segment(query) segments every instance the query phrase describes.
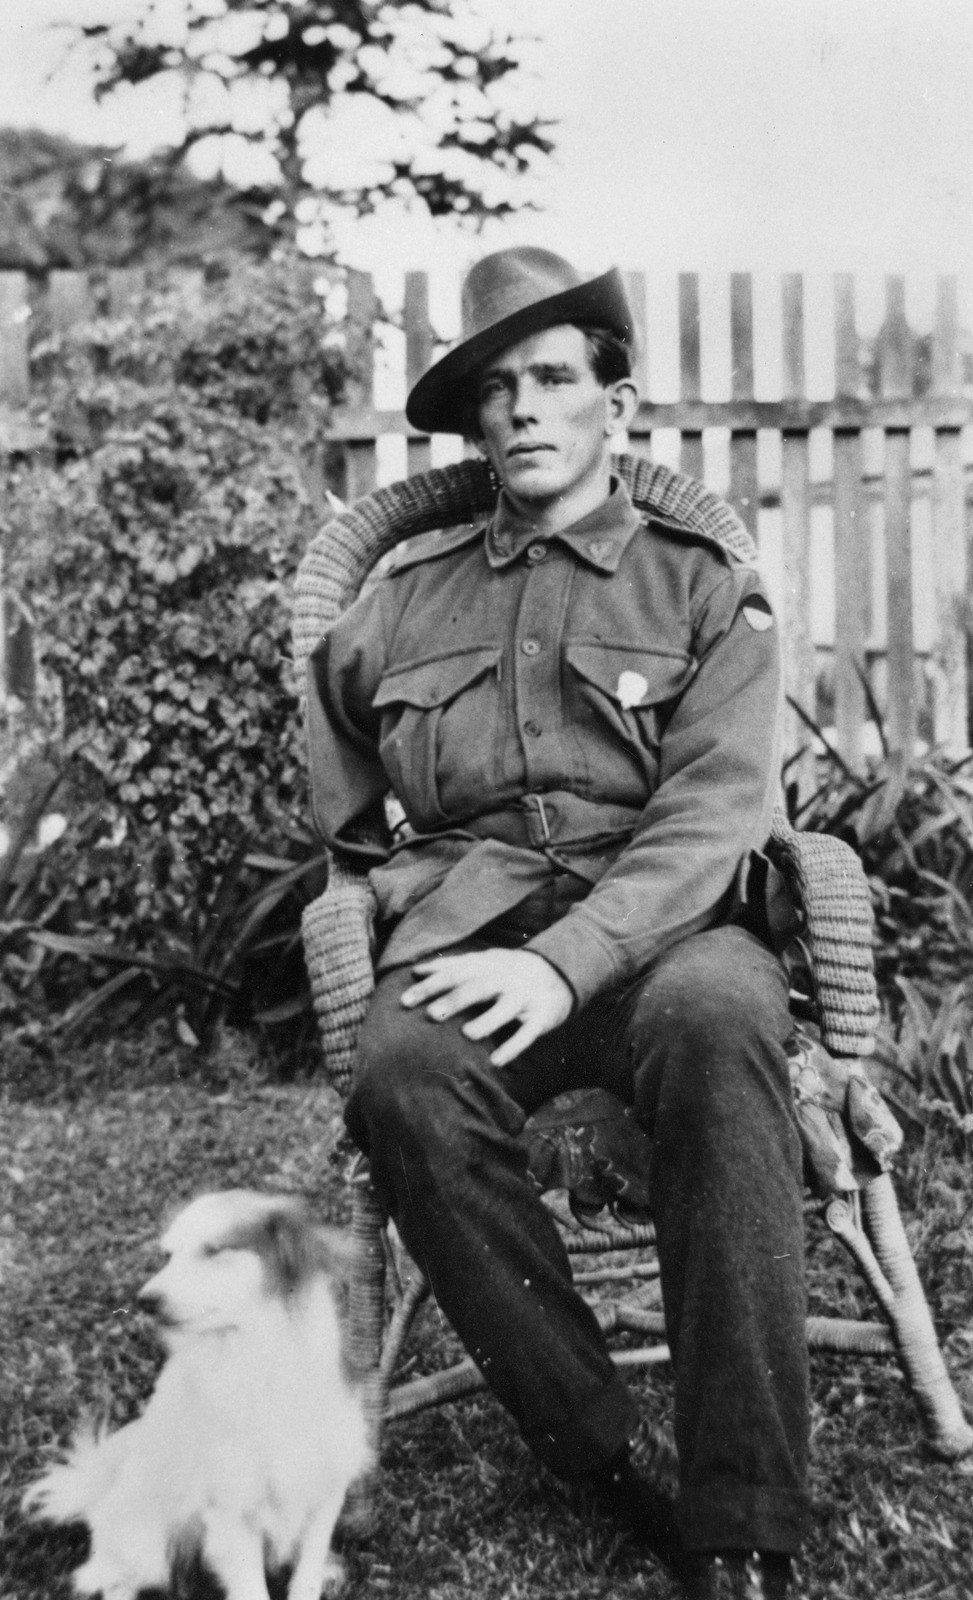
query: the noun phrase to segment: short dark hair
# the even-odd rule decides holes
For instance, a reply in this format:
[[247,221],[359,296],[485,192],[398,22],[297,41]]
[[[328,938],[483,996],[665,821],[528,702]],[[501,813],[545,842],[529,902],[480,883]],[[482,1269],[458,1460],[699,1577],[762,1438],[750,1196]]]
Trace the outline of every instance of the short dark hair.
[[632,375],[633,358],[632,347],[609,329],[575,324],[583,335],[589,347],[594,375],[603,388]]
[[[569,324],[577,327],[584,337],[589,351],[592,371],[598,383],[604,388],[631,376],[633,363],[632,347],[609,329],[578,324]],[[467,440],[474,441],[478,438],[479,388],[484,363],[474,369],[466,379],[463,409],[463,434]]]

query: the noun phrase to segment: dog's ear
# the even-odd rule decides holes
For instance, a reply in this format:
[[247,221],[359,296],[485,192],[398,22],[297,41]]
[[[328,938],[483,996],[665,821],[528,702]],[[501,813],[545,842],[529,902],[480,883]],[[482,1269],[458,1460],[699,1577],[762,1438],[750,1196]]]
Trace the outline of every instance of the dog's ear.
[[316,1243],[316,1231],[297,1207],[272,1211],[264,1220],[260,1230],[259,1251],[265,1262],[274,1289],[281,1294],[294,1293],[319,1267]]
[[349,1283],[355,1248],[348,1233],[339,1229],[312,1223],[301,1204],[288,1202],[276,1206],[261,1219],[257,1236],[251,1239],[251,1247],[256,1248],[264,1261],[273,1290],[284,1295],[292,1293],[316,1273],[326,1273],[339,1294]]

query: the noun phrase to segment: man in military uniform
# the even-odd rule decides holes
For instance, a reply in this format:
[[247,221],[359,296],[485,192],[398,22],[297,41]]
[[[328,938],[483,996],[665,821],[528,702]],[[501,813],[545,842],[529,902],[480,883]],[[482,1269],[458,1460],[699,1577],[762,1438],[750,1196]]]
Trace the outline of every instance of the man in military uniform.
[[[332,630],[312,657],[309,713],[315,822],[336,853],[370,863],[379,909],[378,985],[362,1034],[347,1126],[370,1160],[372,1180],[445,1313],[537,1456],[561,1477],[594,1483],[676,1570],[690,1596],[782,1596],[807,1522],[808,1409],[800,1155],[784,1046],[790,1027],[784,970],[743,911],[747,865],[766,840],[777,788],[780,679],[778,633],[759,575],[686,528],[638,513],[612,470],[611,446],[634,416],[633,318],[617,271],[586,281],[562,258],[537,249],[508,249],[480,261],[464,284],[464,337],[412,390],[406,412],[415,427],[472,437],[494,470],[500,494],[490,521],[413,539]],[[598,1083],[628,1100],[651,1139],[650,1185],[675,1386],[680,1486],[673,1513],[636,1475],[628,1452],[637,1414],[592,1314],[572,1287],[565,1248],[528,1178],[520,1134],[527,1116],[555,1092]],[[391,785],[412,830],[391,852],[376,843],[369,824]]]

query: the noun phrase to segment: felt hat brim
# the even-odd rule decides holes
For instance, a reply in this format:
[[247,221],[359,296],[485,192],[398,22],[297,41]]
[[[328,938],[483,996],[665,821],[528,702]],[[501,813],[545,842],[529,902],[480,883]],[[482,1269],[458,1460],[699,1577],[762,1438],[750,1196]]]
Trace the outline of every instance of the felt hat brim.
[[598,327],[612,332],[626,344],[635,345],[634,319],[621,273],[614,267],[603,275],[524,305],[463,340],[437,362],[413,386],[406,403],[406,418],[415,429],[429,433],[465,433],[469,378],[488,358],[534,333],[564,324]]

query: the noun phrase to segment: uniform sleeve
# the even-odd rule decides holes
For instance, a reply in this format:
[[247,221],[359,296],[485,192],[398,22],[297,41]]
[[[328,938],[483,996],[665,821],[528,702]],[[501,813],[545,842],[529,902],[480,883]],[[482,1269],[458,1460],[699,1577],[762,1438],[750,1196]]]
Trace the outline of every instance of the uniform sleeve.
[[308,662],[307,728],[313,824],[329,846],[340,853],[373,864],[386,858],[383,801],[390,784],[377,752],[379,725],[372,701],[386,661],[380,590],[376,585],[347,610],[313,651]]
[[728,902],[740,864],[753,849],[766,843],[779,786],[781,678],[778,630],[760,580],[751,569],[734,568],[710,592],[696,620],[694,635],[697,670],[675,707],[661,740],[659,782],[627,847],[589,895],[552,926],[530,940],[528,947],[543,956],[565,977],[581,1005],[606,987],[628,979],[675,942],[714,923]]

